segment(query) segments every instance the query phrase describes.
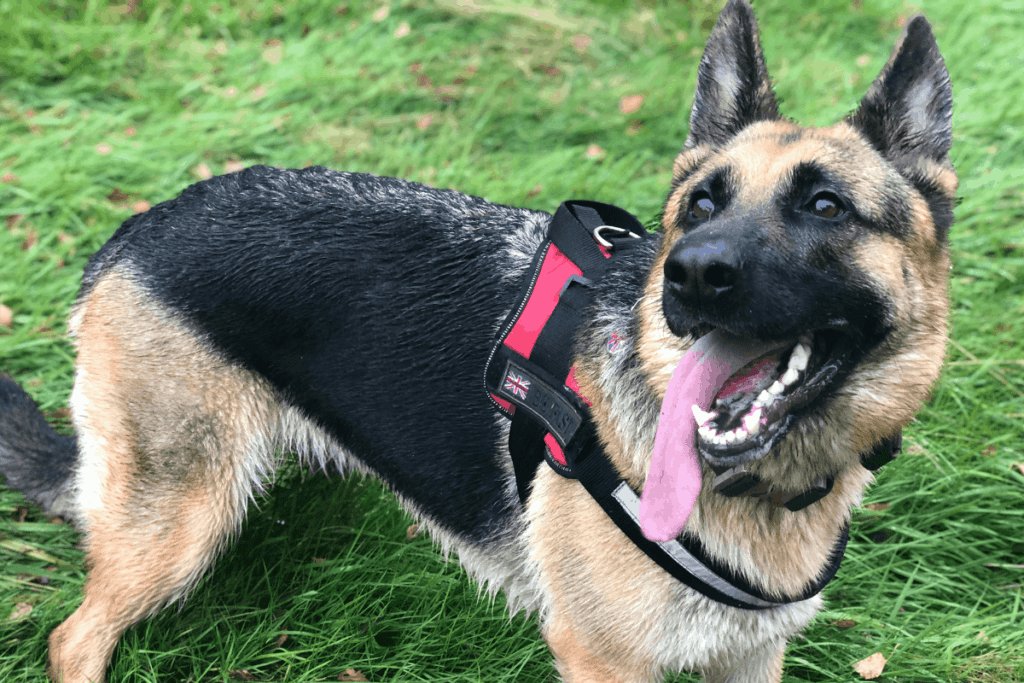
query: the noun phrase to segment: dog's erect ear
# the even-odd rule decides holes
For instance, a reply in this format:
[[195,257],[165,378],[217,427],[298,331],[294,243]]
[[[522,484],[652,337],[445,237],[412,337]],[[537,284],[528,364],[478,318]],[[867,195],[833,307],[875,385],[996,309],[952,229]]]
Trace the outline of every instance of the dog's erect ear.
[[923,157],[941,163],[947,162],[951,144],[952,96],[949,76],[928,22],[920,15],[909,20],[887,64],[869,89],[857,111],[848,118],[849,122],[860,130],[883,156],[899,166],[901,158],[912,163],[915,158]]
[[778,107],[770,82],[759,39],[755,17],[747,0],[731,0],[721,13],[709,38],[699,66],[697,87],[690,119],[690,130],[684,148],[689,149],[701,144],[722,145],[745,127],[759,120],[774,120],[779,118]]

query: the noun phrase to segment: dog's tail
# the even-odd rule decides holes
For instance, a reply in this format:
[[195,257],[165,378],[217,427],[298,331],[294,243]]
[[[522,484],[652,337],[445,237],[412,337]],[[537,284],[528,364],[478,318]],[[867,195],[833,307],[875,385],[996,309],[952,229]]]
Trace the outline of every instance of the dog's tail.
[[75,437],[60,435],[49,425],[31,397],[8,375],[0,373],[0,473],[6,480],[6,486],[19,491],[49,514],[59,515],[73,521],[77,518],[72,488],[77,452]]

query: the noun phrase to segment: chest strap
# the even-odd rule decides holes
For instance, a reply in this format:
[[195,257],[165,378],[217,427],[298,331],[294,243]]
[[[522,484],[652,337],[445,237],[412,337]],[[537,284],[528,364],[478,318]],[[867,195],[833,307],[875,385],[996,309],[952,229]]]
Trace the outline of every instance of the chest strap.
[[[633,544],[673,577],[710,598],[728,606],[752,610],[772,608],[809,598],[821,591],[837,572],[848,540],[848,527],[843,529],[821,574],[797,596],[770,596],[709,556],[698,539],[690,534],[668,542],[653,542],[644,537],[639,526],[639,496],[618,474],[600,446],[585,397],[580,394],[571,365],[574,337],[593,298],[594,288],[618,258],[650,236],[635,217],[618,207],[585,201],[563,203],[554,216],[546,239],[535,255],[515,306],[503,323],[485,369],[485,386],[493,404],[512,420],[509,442],[520,499],[525,502],[537,467],[543,459],[562,476],[577,479]],[[721,494],[767,496],[767,489],[753,473],[729,471],[717,474],[716,482],[729,477],[729,485],[714,486]],[[830,479],[814,489],[775,502],[794,511],[814,502],[830,492]],[[866,467],[877,469],[899,449],[886,442],[862,459]]]

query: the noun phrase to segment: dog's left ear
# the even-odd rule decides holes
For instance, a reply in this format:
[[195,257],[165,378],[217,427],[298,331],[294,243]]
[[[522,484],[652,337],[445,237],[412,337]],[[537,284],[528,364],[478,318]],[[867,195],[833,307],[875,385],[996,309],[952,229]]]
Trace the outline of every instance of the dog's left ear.
[[699,67],[697,87],[690,119],[690,129],[685,145],[687,150],[702,144],[717,146],[724,144],[746,126],[761,120],[775,120],[779,118],[778,106],[770,82],[758,35],[758,28],[752,9],[747,0],[731,0],[721,13],[710,35]]
[[919,157],[948,165],[948,154],[951,146],[952,94],[949,76],[929,24],[922,15],[910,19],[888,62],[869,89],[857,111],[847,119],[866,136],[875,149],[898,167],[915,165]]

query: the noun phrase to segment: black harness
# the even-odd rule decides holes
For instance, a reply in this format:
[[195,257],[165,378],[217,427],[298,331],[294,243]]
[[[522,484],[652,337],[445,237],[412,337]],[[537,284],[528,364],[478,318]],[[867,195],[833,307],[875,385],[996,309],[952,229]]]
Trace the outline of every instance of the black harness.
[[[617,258],[651,236],[633,215],[617,207],[587,200],[562,203],[552,219],[548,236],[535,254],[516,305],[503,323],[485,369],[485,385],[492,402],[511,419],[509,442],[520,498],[524,503],[537,467],[543,459],[562,476],[577,479],[632,542],[673,577],[706,596],[725,605],[745,609],[766,609],[810,598],[821,590],[837,573],[848,539],[848,527],[841,532],[827,564],[818,577],[797,596],[771,597],[709,556],[697,538],[687,534],[668,542],[651,542],[639,530],[639,495],[620,477],[601,448],[585,397],[580,395],[571,366],[573,339],[594,296],[594,284],[601,281]],[[807,491],[790,493],[767,492],[767,485],[743,467],[717,472],[713,490],[728,496],[748,495],[761,497],[796,511],[826,496],[832,487],[832,479],[823,480]],[[899,453],[900,434],[862,455],[862,464],[873,471]]]

